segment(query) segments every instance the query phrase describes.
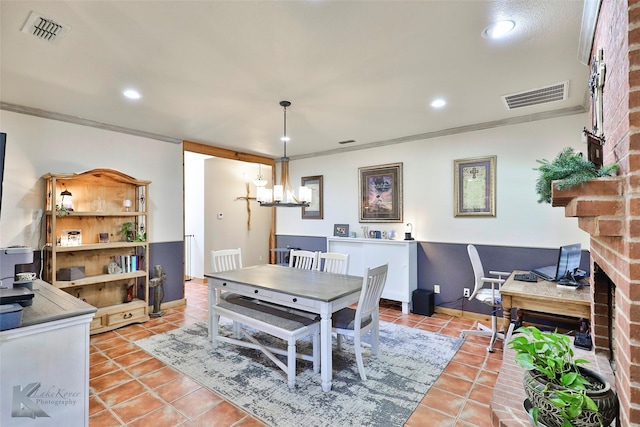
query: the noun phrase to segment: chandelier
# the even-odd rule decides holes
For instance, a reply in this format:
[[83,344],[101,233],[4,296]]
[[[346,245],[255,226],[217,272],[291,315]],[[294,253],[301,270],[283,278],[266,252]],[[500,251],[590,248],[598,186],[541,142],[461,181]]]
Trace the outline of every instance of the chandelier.
[[289,176],[289,159],[286,154],[286,145],[289,140],[286,130],[286,115],[287,109],[292,103],[288,101],[281,101],[280,104],[284,110],[284,135],[281,139],[284,146],[284,155],[281,159],[280,185],[274,185],[273,190],[263,186],[257,187],[257,194],[256,198],[261,206],[270,207],[309,207],[311,200],[311,189],[305,186],[300,186],[298,198],[294,194]]

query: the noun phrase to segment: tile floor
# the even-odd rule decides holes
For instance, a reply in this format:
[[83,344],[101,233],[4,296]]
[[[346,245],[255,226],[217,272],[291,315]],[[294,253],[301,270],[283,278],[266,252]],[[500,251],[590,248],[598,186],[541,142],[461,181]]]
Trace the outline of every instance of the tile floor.
[[[228,426],[241,427],[263,426],[261,422],[188,377],[165,365],[136,346],[133,341],[155,334],[161,333],[207,319],[207,286],[197,280],[185,282],[187,305],[167,310],[164,316],[144,323],[132,325],[91,337],[90,358],[90,427],[115,426],[152,426],[156,427],[193,426]],[[407,421],[405,427],[433,426],[444,427],[490,426],[489,400],[501,365],[502,351],[500,342],[492,354],[485,352],[488,339],[481,337],[468,337],[440,377]],[[381,308],[381,320],[458,337],[461,330],[473,327],[475,322],[439,314],[429,317],[413,314],[403,315],[399,305],[384,304]]]

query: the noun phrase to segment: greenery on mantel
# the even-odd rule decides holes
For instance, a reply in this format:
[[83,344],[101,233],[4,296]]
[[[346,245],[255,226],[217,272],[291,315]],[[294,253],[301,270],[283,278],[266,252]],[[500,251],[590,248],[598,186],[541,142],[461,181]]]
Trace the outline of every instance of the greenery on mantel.
[[536,161],[542,165],[533,169],[541,172],[536,183],[536,192],[539,196],[538,203],[551,203],[551,191],[552,181],[559,181],[557,185],[558,190],[572,187],[598,177],[612,176],[619,168],[619,164],[615,163],[608,165],[604,165],[599,169],[590,161],[584,158],[581,153],[577,153],[570,147],[565,147],[552,162],[545,159]]

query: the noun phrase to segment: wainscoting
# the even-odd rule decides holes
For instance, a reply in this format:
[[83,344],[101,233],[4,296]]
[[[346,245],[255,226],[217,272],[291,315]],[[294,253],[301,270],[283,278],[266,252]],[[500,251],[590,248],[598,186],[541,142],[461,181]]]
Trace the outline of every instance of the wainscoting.
[[[473,288],[474,284],[473,271],[467,253],[467,244],[431,242],[419,241],[417,249],[418,279],[418,288],[433,291],[436,284],[440,285],[441,294],[434,294],[434,302],[437,307],[451,310],[462,315],[467,312],[490,315],[490,310],[485,304],[463,298],[463,288]],[[481,259],[486,270],[512,271],[517,269],[528,270],[547,265],[551,265],[557,262],[558,248],[541,248],[481,245],[476,244]],[[276,235],[276,246],[281,248],[294,247],[314,251],[327,251],[326,237],[287,235]],[[589,273],[590,265],[590,251],[582,250],[581,268]]]

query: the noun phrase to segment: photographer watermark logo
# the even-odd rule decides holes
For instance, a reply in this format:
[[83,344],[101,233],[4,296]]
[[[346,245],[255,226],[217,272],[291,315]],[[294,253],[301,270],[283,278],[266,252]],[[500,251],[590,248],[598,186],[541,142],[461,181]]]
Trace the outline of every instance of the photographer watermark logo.
[[33,382],[23,387],[19,385],[13,386],[13,390],[11,414],[12,417],[28,417],[34,419],[38,417],[51,417],[41,408],[53,406],[57,407],[64,406],[75,406],[81,401],[81,393],[66,390],[56,386],[52,386],[41,390],[41,384],[38,382]]

